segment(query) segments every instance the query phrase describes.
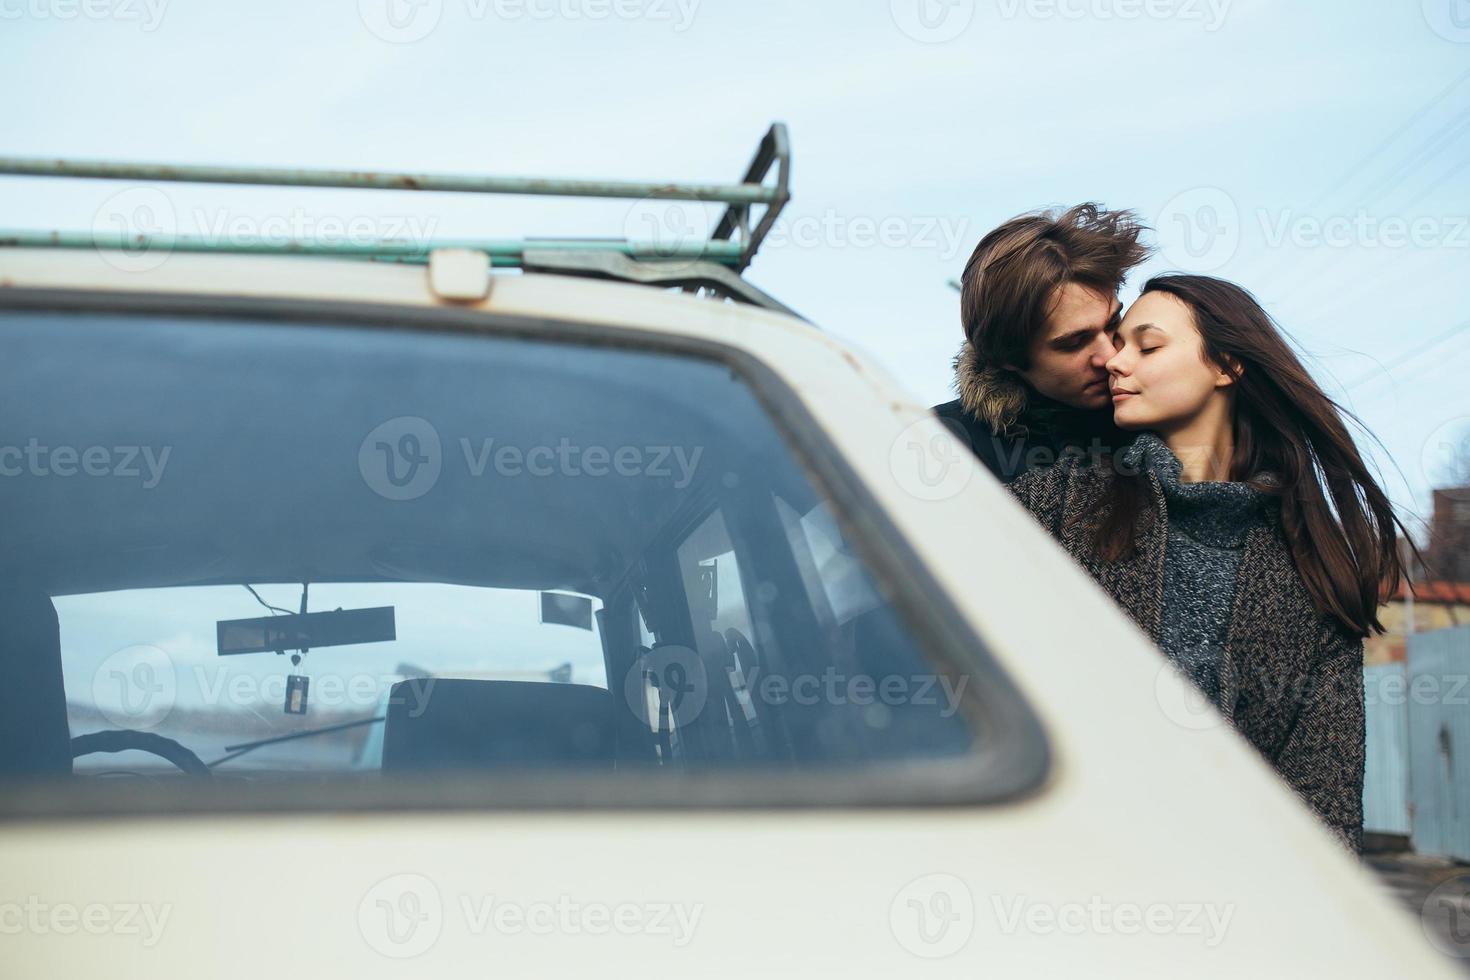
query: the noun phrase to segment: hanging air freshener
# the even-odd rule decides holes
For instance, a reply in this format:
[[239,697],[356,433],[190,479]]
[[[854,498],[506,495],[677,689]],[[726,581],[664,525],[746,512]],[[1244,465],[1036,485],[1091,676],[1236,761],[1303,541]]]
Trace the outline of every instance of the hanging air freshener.
[[[309,677],[302,674],[292,674],[287,677],[287,684],[285,694],[284,712],[293,715],[305,715],[307,711],[309,683]],[[293,668],[299,666],[301,659],[300,654],[293,654],[291,658]]]

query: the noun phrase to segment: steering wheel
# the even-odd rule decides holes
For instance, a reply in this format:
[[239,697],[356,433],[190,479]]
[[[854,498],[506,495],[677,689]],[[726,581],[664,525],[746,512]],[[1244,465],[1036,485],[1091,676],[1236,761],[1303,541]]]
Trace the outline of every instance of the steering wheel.
[[[751,642],[739,629],[732,627],[725,631],[723,637],[729,649],[739,658],[742,674],[748,681],[754,671],[758,672],[760,666],[757,654]],[[748,690],[751,706],[761,724],[769,724],[767,708],[760,697],[755,696],[754,692]],[[732,713],[738,710],[736,704],[731,704]]]
[[213,773],[194,752],[175,740],[156,734],[132,730],[110,730],[74,737],[71,741],[72,759],[99,752],[113,753],[131,750],[138,750],[162,757],[184,772],[195,777],[212,778]]
[[739,629],[732,627],[725,631],[724,638],[732,651],[738,656],[743,672],[749,672],[758,665],[758,657],[750,641]]

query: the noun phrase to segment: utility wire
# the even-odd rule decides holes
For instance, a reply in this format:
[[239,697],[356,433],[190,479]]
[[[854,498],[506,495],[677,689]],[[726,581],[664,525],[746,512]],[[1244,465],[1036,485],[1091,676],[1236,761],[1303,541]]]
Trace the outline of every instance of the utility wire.
[[1466,157],[1457,164],[1447,173],[1412,201],[1405,210],[1410,210],[1417,206],[1426,198],[1436,191],[1451,179],[1457,176],[1470,166],[1470,157]]
[[[1427,116],[1462,85],[1470,76],[1468,71],[1460,75],[1346,171],[1338,180],[1320,193],[1304,210],[1307,215],[1315,214],[1318,209],[1366,169],[1368,165]],[[1404,171],[1407,164],[1409,174],[1426,165],[1427,159],[1423,153],[1426,146],[1434,144],[1436,154],[1442,145],[1440,138],[1449,130],[1465,122],[1465,116],[1456,115],[1391,170],[1395,177]],[[1285,272],[1278,264],[1266,272],[1263,283],[1258,287],[1264,291],[1274,290]],[[1307,277],[1312,280],[1322,279],[1321,273],[1333,270],[1330,264]],[[1375,191],[1386,182],[1381,178],[1375,186]],[[1427,196],[1427,192],[1419,197],[1415,203]],[[1460,136],[1457,130],[1452,138]],[[1302,283],[1299,277],[1295,287]]]
[[1470,321],[1466,321],[1446,332],[1401,354],[1377,369],[1364,375],[1345,385],[1344,389],[1350,389],[1386,374],[1398,366],[1458,335],[1470,329]]
[[1454,144],[1470,127],[1470,113],[1460,113],[1452,117],[1432,135],[1427,138],[1396,168],[1383,176],[1362,194],[1364,198],[1375,199],[1381,194],[1397,186],[1402,186],[1405,179],[1424,166],[1444,149]]
[[1448,86],[1427,103],[1407,121],[1382,141],[1371,151],[1361,159],[1330,187],[1321,193],[1307,208],[1307,212],[1313,212],[1326,200],[1343,188],[1383,151],[1420,121],[1470,77],[1470,70],[1459,76]]

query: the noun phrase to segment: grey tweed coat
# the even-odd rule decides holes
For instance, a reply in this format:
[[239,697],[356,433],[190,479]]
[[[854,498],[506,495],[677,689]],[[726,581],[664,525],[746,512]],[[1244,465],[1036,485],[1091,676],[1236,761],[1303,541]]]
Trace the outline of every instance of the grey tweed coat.
[[[1361,852],[1365,739],[1361,640],[1335,620],[1318,613],[1297,571],[1280,526],[1279,508],[1272,506],[1268,522],[1250,532],[1241,560],[1221,670],[1220,710],[1351,852]],[[1157,645],[1160,635],[1167,528],[1166,500],[1156,475],[1147,472],[1153,502],[1139,518],[1134,556],[1111,563],[1092,554],[1091,537],[1115,471],[1111,461],[1072,459],[1022,475],[1009,489]]]

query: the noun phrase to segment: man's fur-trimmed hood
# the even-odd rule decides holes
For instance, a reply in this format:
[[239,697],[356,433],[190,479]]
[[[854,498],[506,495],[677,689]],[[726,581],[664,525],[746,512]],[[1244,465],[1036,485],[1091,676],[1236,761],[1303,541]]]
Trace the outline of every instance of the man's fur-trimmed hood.
[[954,387],[964,410],[998,435],[1011,436],[1026,435],[1028,428],[1021,420],[1028,407],[1030,387],[1013,372],[993,366],[982,365],[972,344],[967,339],[953,360],[955,372]]

